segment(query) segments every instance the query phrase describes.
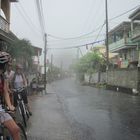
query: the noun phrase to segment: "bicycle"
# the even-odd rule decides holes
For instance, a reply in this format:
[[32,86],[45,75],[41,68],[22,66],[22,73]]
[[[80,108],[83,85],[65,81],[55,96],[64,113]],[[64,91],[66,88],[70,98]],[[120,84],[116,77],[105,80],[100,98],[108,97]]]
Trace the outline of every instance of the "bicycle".
[[21,115],[24,126],[27,127],[27,120],[28,120],[30,116],[28,108],[24,103],[23,99],[21,94],[24,92],[25,88],[20,88],[16,89],[11,89],[13,90],[15,95],[13,95],[17,97],[16,100],[17,104],[16,107],[18,110],[20,115]]
[[[20,130],[20,139],[23,140],[27,140],[27,135],[25,130],[21,123],[17,122],[16,121],[16,117],[12,114],[14,113],[6,109],[4,109],[7,114],[8,112],[9,116],[10,114],[13,119],[14,119]],[[0,140],[13,140],[13,139],[8,130],[3,124],[0,124]]]

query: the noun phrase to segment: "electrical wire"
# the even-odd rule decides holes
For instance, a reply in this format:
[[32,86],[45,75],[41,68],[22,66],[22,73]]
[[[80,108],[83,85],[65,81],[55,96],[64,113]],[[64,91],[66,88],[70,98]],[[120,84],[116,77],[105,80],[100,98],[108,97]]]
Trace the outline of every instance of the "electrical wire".
[[[102,34],[98,35],[100,34],[96,34],[94,35],[88,36],[83,38],[79,38],[76,40],[83,40],[88,39],[99,36],[104,36],[106,34]],[[71,41],[69,40],[48,40],[48,43],[54,44],[57,43],[61,43]]]
[[84,44],[80,45],[72,46],[68,47],[54,48],[47,48],[50,49],[57,49],[55,50],[64,49],[73,49],[82,47],[88,45],[92,45],[98,43],[104,42],[106,40],[98,40],[98,41]]
[[[93,23],[97,22],[96,23],[97,25],[97,23],[101,24],[99,23],[101,20],[99,22],[100,17],[103,17],[99,15],[101,14],[105,14],[104,13],[102,9],[104,9],[103,6],[105,6],[101,3],[103,3],[103,0],[99,0],[101,1],[98,0],[99,3],[99,4],[100,5],[96,6],[94,15],[91,17],[91,23],[90,23],[88,28],[86,29],[88,30],[92,29],[93,25]],[[100,10],[99,11],[99,9],[100,9]]]
[[140,5],[139,5],[137,6],[136,6],[133,8],[124,12],[123,13],[116,16],[108,20],[111,21],[124,15],[140,7]]
[[39,34],[34,28],[26,17],[21,11],[17,5],[15,5],[16,10],[17,8],[18,13],[20,13],[20,14],[24,20],[27,24],[29,28],[30,30],[31,28],[31,31],[35,33],[39,36]]
[[42,8],[41,4],[43,3],[40,3],[40,0],[36,0],[37,12],[38,10],[37,14],[38,12],[38,16],[39,20],[42,33],[43,39],[44,41],[45,28],[44,20],[43,13],[41,11],[41,6]]
[[21,3],[20,1],[19,3],[18,3],[22,10],[24,14],[28,19],[29,22],[30,20],[31,25],[35,27],[35,28],[38,32],[39,33],[41,34],[41,32],[36,25],[32,22],[31,17],[29,17],[27,13]]
[[90,35],[95,32],[99,30],[100,30],[100,29],[104,24],[100,26],[94,30],[86,34],[81,35],[76,37],[68,38],[59,37],[51,34],[48,34],[48,36],[56,39],[63,40],[69,40],[76,39],[84,37],[88,35]]
[[[81,35],[76,37],[68,38],[60,37],[50,34],[47,35],[49,36],[56,39],[63,40],[68,40],[80,38],[87,36],[99,30],[100,30],[100,29],[104,24],[103,22],[103,24],[94,30],[91,31],[91,32],[84,34]],[[138,8],[139,6],[140,8],[140,5],[136,6],[133,8],[124,12],[123,13],[118,15],[114,17],[109,19],[109,21],[115,20],[115,19],[120,17]]]
[[[99,0],[92,1],[94,0],[91,1],[93,2],[89,5],[91,6],[88,12],[87,18],[86,19],[84,23],[84,25],[82,31],[84,31],[85,27],[86,29],[87,23],[89,20],[91,16],[92,10],[95,8],[92,6],[95,6],[97,1]],[[95,13],[96,13],[96,12],[95,11]]]

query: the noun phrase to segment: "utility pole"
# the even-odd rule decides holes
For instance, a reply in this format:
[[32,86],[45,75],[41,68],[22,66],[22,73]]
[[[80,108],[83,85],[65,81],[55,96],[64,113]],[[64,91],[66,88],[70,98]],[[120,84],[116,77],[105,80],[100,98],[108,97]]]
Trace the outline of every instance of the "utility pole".
[[46,64],[47,58],[46,60],[47,56],[47,34],[45,32],[44,37],[45,44],[44,47],[44,83],[45,95],[46,93]]
[[109,60],[109,50],[108,37],[109,39],[108,32],[108,0],[105,0],[105,4],[106,16],[106,43],[105,41],[106,47],[106,64],[108,70]]
[[77,60],[79,60],[79,54],[80,50],[78,46],[77,51]]
[[51,71],[52,73],[53,63],[53,54],[51,54]]

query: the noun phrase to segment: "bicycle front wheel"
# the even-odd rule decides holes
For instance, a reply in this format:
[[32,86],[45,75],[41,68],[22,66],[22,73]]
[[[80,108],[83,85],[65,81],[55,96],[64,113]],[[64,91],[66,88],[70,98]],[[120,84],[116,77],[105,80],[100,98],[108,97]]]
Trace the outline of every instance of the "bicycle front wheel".
[[25,130],[23,126],[21,125],[23,124],[18,123],[17,125],[19,126],[20,130],[20,139],[23,140],[27,140],[27,135]]
[[21,103],[20,102],[19,107],[21,114],[24,126],[27,127],[27,124],[25,114],[26,114],[24,110],[23,104]]

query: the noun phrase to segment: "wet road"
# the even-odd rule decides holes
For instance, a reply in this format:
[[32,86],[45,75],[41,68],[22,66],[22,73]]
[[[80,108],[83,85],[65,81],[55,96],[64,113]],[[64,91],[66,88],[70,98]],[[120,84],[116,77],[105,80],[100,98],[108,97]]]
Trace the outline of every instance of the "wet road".
[[62,80],[64,81],[59,81],[52,84],[48,86],[48,95],[36,96],[32,97],[31,102],[34,114],[31,120],[29,129],[28,130],[28,134],[35,137],[42,138],[49,140],[140,140],[140,97],[136,96],[129,95],[106,90],[93,88],[94,87],[81,86],[77,84],[72,80]]

